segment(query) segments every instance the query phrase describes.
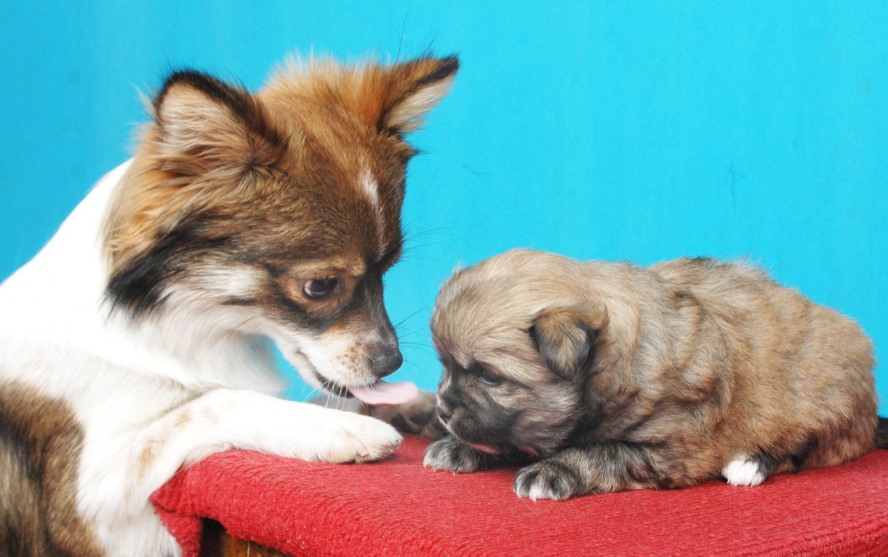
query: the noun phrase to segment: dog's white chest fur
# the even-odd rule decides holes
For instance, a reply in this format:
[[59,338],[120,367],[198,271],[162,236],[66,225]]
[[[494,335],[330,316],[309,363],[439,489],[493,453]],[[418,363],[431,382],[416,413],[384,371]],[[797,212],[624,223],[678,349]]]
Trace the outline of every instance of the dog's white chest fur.
[[180,550],[154,513],[148,497],[182,466],[229,447],[326,462],[370,461],[390,454],[402,439],[390,425],[370,417],[273,397],[283,386],[269,349],[271,340],[312,386],[336,393],[379,393],[380,378],[396,369],[403,360],[383,302],[382,274],[398,259],[403,239],[399,223],[407,161],[414,150],[402,139],[448,91],[458,64],[455,58],[423,58],[390,66],[369,63],[355,69],[323,60],[286,66],[255,94],[198,72],[180,71],[169,77],[154,100],[135,158],[105,176],[66,220],[45,249],[0,286],[0,478],[0,482],[35,502],[21,512],[8,513],[9,505],[0,504],[0,545],[8,535],[29,554],[122,555],[176,555]]
[[[149,493],[133,490],[131,474],[140,455],[132,454],[133,436],[159,413],[211,388],[222,386],[274,394],[280,385],[261,340],[229,335],[222,343],[222,332],[209,327],[177,327],[177,320],[200,317],[174,314],[136,326],[112,314],[105,300],[106,272],[101,250],[101,228],[111,195],[126,170],[128,162],[106,175],[68,218],[44,250],[0,286],[0,365],[3,380],[17,381],[46,396],[66,401],[85,432],[80,464],[78,498],[81,514],[95,520],[100,538],[109,554],[150,553],[160,546],[168,553],[178,549],[146,504],[133,504],[139,498],[146,503]],[[103,519],[113,522],[135,506],[140,511],[130,519],[134,528],[102,532]],[[213,334],[218,334],[220,342],[213,342]],[[155,528],[146,528],[145,523],[153,523]],[[146,488],[158,486],[153,481]]]

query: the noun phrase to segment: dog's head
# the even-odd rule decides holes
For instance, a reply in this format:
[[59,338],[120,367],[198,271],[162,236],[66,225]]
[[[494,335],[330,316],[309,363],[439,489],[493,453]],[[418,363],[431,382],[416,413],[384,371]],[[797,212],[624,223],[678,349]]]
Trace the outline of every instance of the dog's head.
[[444,368],[438,394],[438,416],[449,431],[464,442],[480,450],[495,454],[509,454],[518,451],[535,456],[545,456],[560,448],[576,426],[581,416],[586,379],[597,351],[604,346],[607,311],[583,285],[578,263],[555,255],[524,250],[514,250],[455,273],[441,289],[432,320],[433,338]]
[[395,333],[384,308],[382,275],[400,258],[402,244],[401,213],[407,164],[414,152],[403,136],[418,127],[426,114],[447,94],[458,66],[457,58],[424,58],[388,66],[373,64],[343,66],[327,60],[291,61],[277,72],[263,89],[254,94],[195,71],[173,73],[152,101],[153,121],[144,128],[137,154],[113,200],[104,238],[110,273],[107,291],[114,306],[138,319],[181,309],[228,334],[269,336],[312,385],[343,395],[347,387],[368,385],[398,368],[402,360]]

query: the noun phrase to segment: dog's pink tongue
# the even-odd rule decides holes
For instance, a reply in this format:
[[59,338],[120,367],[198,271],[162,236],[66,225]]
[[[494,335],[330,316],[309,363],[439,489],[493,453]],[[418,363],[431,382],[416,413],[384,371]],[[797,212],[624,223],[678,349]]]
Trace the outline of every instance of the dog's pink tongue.
[[364,403],[372,405],[395,405],[407,402],[417,397],[419,393],[418,387],[414,383],[407,382],[387,383],[382,381],[378,381],[372,385],[360,387],[349,387],[349,392]]

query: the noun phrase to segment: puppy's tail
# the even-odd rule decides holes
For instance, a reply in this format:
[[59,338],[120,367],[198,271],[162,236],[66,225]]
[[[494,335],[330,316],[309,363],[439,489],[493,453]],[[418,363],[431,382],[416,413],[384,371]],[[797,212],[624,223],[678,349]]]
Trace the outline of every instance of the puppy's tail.
[[888,449],[888,418],[878,417],[878,424],[876,430],[876,447],[883,449]]

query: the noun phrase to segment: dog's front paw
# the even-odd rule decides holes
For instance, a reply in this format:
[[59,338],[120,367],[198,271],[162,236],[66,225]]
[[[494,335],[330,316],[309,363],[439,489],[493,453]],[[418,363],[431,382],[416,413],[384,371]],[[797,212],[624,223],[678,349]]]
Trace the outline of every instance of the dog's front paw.
[[579,475],[563,463],[553,460],[543,460],[521,469],[516,476],[512,486],[515,492],[520,498],[528,498],[535,501],[541,499],[564,500],[582,493]]
[[446,433],[437,418],[436,407],[436,394],[422,390],[416,399],[402,404],[391,406],[366,406],[359,411],[391,424],[400,431],[413,434],[418,434],[431,439],[441,439]]
[[435,470],[450,471],[459,473],[472,472],[486,467],[483,455],[474,449],[462,443],[453,436],[449,435],[431,444],[426,450],[423,461],[424,466]]
[[376,419],[356,414],[346,413],[338,413],[337,417],[326,425],[323,431],[313,432],[323,441],[319,443],[315,460],[334,463],[359,462],[378,460],[388,456],[395,450],[402,440],[402,436],[390,425]]

